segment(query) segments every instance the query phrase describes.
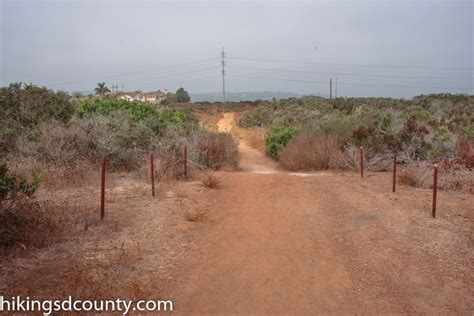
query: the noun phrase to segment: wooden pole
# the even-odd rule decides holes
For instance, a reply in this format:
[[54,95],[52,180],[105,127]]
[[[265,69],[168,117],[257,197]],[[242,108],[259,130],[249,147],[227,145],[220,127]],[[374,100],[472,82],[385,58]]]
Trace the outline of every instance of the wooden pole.
[[392,192],[395,192],[396,188],[396,173],[397,169],[396,171],[397,156],[396,152],[394,152],[393,157],[393,183]]
[[106,163],[106,159],[104,158],[102,159],[101,176],[101,220],[103,220],[105,215],[105,181]]
[[364,173],[364,161],[363,152],[363,148],[361,145],[360,150],[360,172],[361,178],[363,177]]
[[155,176],[154,171],[154,157],[152,152],[150,155],[150,163],[151,181],[152,194],[153,198],[155,196],[155,192],[154,177]]
[[435,163],[433,170],[433,192],[432,211],[432,217],[434,218],[436,217],[436,213],[437,187],[438,169],[437,163],[436,165]]
[[184,148],[184,175],[187,176],[187,146],[185,143]]

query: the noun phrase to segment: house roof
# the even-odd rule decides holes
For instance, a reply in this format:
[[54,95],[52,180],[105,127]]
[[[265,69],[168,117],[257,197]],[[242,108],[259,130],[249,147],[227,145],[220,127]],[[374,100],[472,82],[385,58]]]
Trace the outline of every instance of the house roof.
[[121,93],[120,96],[128,96],[133,98],[134,97],[140,94],[139,92],[124,92],[126,93]]
[[150,96],[161,97],[167,95],[163,92],[161,91],[157,91],[155,92],[151,92],[143,94],[146,96]]

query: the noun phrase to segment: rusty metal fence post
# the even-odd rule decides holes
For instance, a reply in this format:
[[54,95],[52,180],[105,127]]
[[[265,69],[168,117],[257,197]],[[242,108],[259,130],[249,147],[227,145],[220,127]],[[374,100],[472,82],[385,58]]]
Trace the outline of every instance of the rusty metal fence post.
[[364,161],[363,152],[363,148],[361,145],[360,150],[360,172],[361,178],[363,177],[364,173]]
[[437,189],[438,172],[438,168],[437,164],[435,164],[433,170],[433,192],[432,211],[432,217],[435,218],[436,216]]
[[155,176],[154,171],[154,156],[152,152],[150,155],[150,164],[151,180],[151,184],[152,194],[153,198],[155,196],[155,192],[154,177]]
[[100,217],[101,215],[101,220],[103,220],[105,215],[105,181],[106,163],[106,159],[104,158],[102,159],[101,170],[101,208],[100,210],[101,212]]
[[393,156],[393,181],[392,192],[395,192],[396,188],[396,171],[397,155],[396,151],[394,151]]
[[186,178],[187,175],[187,146],[185,143],[184,148],[184,174]]

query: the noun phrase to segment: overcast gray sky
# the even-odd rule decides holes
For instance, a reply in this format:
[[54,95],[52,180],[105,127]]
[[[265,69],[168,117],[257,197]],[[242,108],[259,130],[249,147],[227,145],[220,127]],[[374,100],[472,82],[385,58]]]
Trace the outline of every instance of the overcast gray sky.
[[[349,96],[387,96],[410,97],[417,94],[434,92],[473,93],[474,42],[473,35],[473,2],[384,1],[374,2],[351,1],[313,2],[225,2],[95,1],[15,1],[1,0],[1,6],[1,86],[17,81],[28,82],[69,91],[91,91],[99,80],[109,84],[124,84],[126,90],[154,90],[167,88],[172,91],[181,86],[192,92],[218,92],[221,88],[219,51],[224,47],[227,55],[226,84],[228,91],[284,91],[300,93],[328,93],[328,78],[338,78],[338,94]],[[452,88],[471,88],[466,90]]]

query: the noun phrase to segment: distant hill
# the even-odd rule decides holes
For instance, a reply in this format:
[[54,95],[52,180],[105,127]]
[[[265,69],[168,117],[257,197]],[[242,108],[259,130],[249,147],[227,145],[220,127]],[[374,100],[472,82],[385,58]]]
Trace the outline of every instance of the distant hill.
[[[303,95],[295,93],[287,92],[282,92],[264,91],[262,92],[230,92],[226,93],[226,101],[249,101],[262,100],[283,99],[295,97],[302,97]],[[199,102],[203,101],[214,102],[218,102],[222,101],[222,93],[190,93],[191,98],[193,102]]]

